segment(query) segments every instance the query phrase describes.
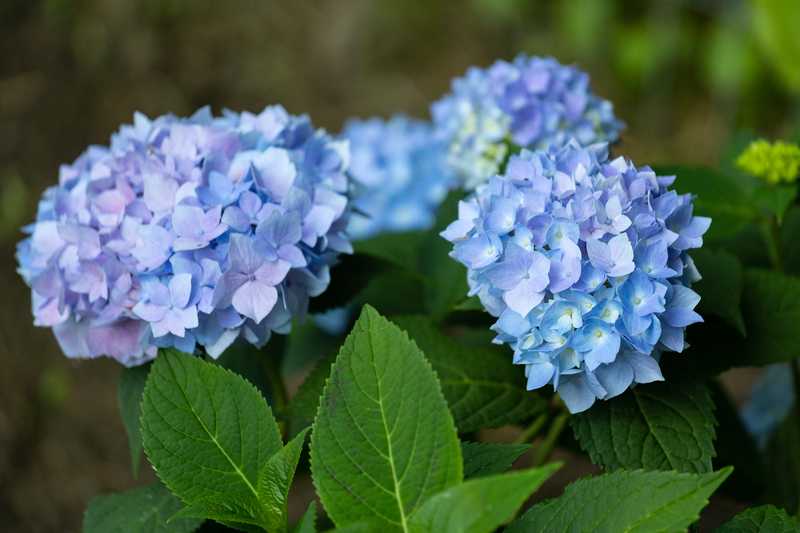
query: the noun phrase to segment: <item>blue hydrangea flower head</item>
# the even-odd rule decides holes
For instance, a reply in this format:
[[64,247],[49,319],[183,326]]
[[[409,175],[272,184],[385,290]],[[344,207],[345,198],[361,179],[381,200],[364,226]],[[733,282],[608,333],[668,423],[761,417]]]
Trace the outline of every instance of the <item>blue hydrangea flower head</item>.
[[459,216],[441,235],[454,244],[451,256],[467,267],[470,295],[477,295],[488,312],[495,316],[496,342],[508,344],[513,350],[513,363],[525,366],[528,390],[552,385],[573,413],[588,409],[596,399],[607,399],[622,393],[633,384],[663,380],[658,363],[663,351],[681,351],[685,348],[684,331],[687,326],[703,320],[694,310],[700,298],[689,286],[700,277],[687,251],[702,246],[702,236],[711,224],[708,218],[693,215],[692,195],[680,195],[669,189],[675,177],[658,176],[648,167],[637,167],[622,157],[609,161],[606,144],[583,147],[575,140],[542,151],[524,151],[511,157],[503,175],[495,175],[459,205]]
[[398,115],[386,121],[376,118],[365,120],[352,120],[345,126],[342,136],[349,141],[351,157],[350,174],[353,183],[352,202],[354,209],[348,230],[353,239],[363,239],[382,233],[427,229],[433,224],[436,210],[453,184],[453,177],[446,164],[446,145],[436,136],[432,124]]
[[432,113],[437,129],[449,144],[449,161],[464,188],[471,190],[497,172],[501,163],[506,159],[512,146],[533,149],[545,149],[552,144],[562,144],[571,138],[585,146],[599,142],[616,142],[624,125],[614,116],[612,103],[593,94],[590,89],[588,75],[575,67],[563,65],[551,58],[532,57],[521,55],[512,62],[498,61],[486,69],[470,68],[464,76],[453,81],[450,93],[432,105]]
[[26,228],[30,236],[18,245],[19,272],[32,290],[32,306],[36,325],[51,327],[67,357],[111,356],[129,367],[153,359],[159,347],[174,347],[189,353],[200,345],[214,358],[239,337],[260,346],[275,332],[287,333],[292,317],[305,314],[309,298],[324,292],[329,282],[329,268],[339,253],[352,251],[345,232],[348,221],[347,146],[312,127],[307,117],[290,116],[281,106],[274,106],[258,114],[229,112],[217,118],[204,108],[188,119],[167,115],[151,120],[139,113],[113,136],[109,146],[92,146],[72,164],[62,166],[58,185],[47,190],[40,201],[36,222]]

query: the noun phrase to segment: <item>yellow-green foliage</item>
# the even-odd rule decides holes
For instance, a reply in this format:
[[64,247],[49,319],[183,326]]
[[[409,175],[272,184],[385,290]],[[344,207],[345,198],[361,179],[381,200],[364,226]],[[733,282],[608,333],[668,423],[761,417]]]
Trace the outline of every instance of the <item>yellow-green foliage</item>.
[[763,140],[758,140],[751,143],[738,158],[736,162],[741,169],[756,177],[760,178],[770,183],[776,183],[785,182],[790,183],[796,181],[800,172],[800,145],[779,141],[773,143]]

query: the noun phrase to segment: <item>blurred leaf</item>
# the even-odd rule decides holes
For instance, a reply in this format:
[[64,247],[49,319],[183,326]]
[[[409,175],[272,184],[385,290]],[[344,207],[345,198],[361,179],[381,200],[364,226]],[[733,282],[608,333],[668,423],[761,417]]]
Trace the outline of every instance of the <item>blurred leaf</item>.
[[681,193],[690,193],[696,196],[694,203],[695,207],[695,214],[712,217],[712,224],[705,237],[709,240],[732,236],[756,219],[758,215],[747,195],[741,183],[733,177],[709,168],[697,167],[667,166],[655,167],[656,172],[660,175],[676,175],[675,189]]
[[672,472],[620,471],[594,477],[581,479],[568,486],[561,497],[543,502],[533,506],[525,514],[506,529],[506,533],[522,533],[534,531],[546,531],[550,533],[581,531],[669,532],[686,530],[699,516],[700,511],[708,504],[708,498],[731,472],[730,467],[719,471],[705,474],[692,474]]
[[464,478],[466,479],[503,473],[511,468],[512,464],[532,446],[528,444],[514,444],[479,442],[462,442],[461,446],[464,465]]
[[706,48],[706,69],[710,83],[716,90],[728,94],[737,95],[745,92],[756,79],[759,65],[750,35],[740,23],[741,17],[728,15],[712,26],[708,44]]
[[745,272],[742,305],[748,335],[745,348],[747,358],[743,363],[760,366],[771,363],[787,361],[800,355],[800,337],[796,329],[800,321],[800,279],[775,272],[757,269],[747,269]]
[[785,511],[770,505],[765,505],[748,509],[740,513],[717,529],[715,533],[797,533],[800,529],[800,522],[797,518],[789,516]]
[[444,394],[447,399],[460,433],[466,433],[483,428],[500,426],[525,420],[545,410],[545,402],[538,393],[525,390],[525,379],[521,368],[513,365],[510,351],[488,344],[473,344],[469,346],[461,344],[439,332],[427,316],[400,316],[392,318],[401,328],[405,329],[426,355],[439,377]]
[[330,369],[335,357],[331,356],[318,361],[314,368],[304,381],[290,401],[288,408],[289,435],[293,437],[305,428],[312,425],[320,403],[320,399],[330,372]]
[[800,207],[792,206],[787,212],[780,229],[780,248],[783,267],[787,273],[795,275],[800,275]]
[[752,21],[755,34],[762,51],[787,88],[796,93],[800,92],[800,70],[797,63],[797,59],[800,55],[800,36],[796,30],[800,25],[800,3],[795,0],[754,0],[750,3],[752,11]]
[[436,494],[423,503],[410,517],[409,526],[411,531],[444,533],[491,533],[503,524],[511,520],[518,509],[536,489],[562,465],[556,463],[537,468],[469,480],[461,484]]
[[783,421],[769,440],[765,454],[767,465],[767,501],[784,508],[792,514],[796,514],[800,509],[800,408],[797,405]]
[[616,6],[614,2],[608,2],[592,0],[574,0],[569,2],[561,2],[556,5],[560,39],[569,44],[579,56],[599,55],[606,46],[605,32],[613,23],[613,16]]
[[345,306],[353,300],[369,283],[375,277],[390,269],[386,261],[364,254],[354,254],[352,255],[341,255],[338,261],[331,269],[330,277],[337,282],[329,284],[325,292],[318,296],[310,299],[309,306],[309,313],[320,313],[328,310]]
[[598,403],[592,408],[571,418],[575,435],[582,448],[590,455],[592,462],[610,470],[623,469],[670,470],[694,473],[710,472],[714,455],[715,421],[712,402],[706,387],[695,383],[657,383],[637,386],[610,400]]
[[786,211],[793,202],[797,194],[797,185],[771,185],[765,184],[755,188],[753,197],[755,201],[760,207],[776,217],[779,223],[781,223]]
[[292,533],[316,533],[316,502],[312,501],[309,505],[306,511],[296,525]]
[[417,272],[420,248],[427,235],[423,230],[399,233],[385,233],[372,238],[356,242],[354,246],[356,254],[366,255],[381,260],[413,272]]
[[196,530],[203,521],[202,519],[188,518],[170,520],[173,515],[181,509],[181,502],[159,483],[149,485],[114,494],[97,496],[92,499],[84,516],[83,533],[129,533],[133,531],[141,533],[189,533]]
[[131,465],[134,478],[138,477],[142,451],[143,447],[140,426],[141,403],[146,381],[149,374],[151,363],[135,367],[123,368],[120,377],[118,388],[118,401],[121,417],[127,433],[131,458]]
[[[258,348],[242,339],[237,340],[213,362],[246,379],[249,383],[256,387],[270,405],[276,407],[275,388],[276,384],[270,382],[270,374],[274,374],[273,379],[277,378],[278,369],[285,349],[287,336],[274,333],[264,348]],[[277,393],[282,395],[282,390]]]
[[299,372],[314,365],[319,361],[327,357],[332,357],[337,352],[342,340],[341,336],[336,336],[328,334],[315,324],[315,317],[307,317],[303,320],[297,320],[293,322],[291,332],[287,337],[287,347],[283,358],[281,372],[287,378],[295,375]]
[[703,316],[710,314],[715,314],[737,329],[744,336],[746,332],[740,306],[743,276],[742,265],[736,257],[724,250],[713,250],[709,248],[692,250],[691,255],[697,267],[703,278],[692,287],[701,297],[698,312]]
[[356,309],[365,304],[373,305],[380,313],[388,315],[423,312],[425,308],[425,287],[416,271],[412,273],[406,270],[392,269],[374,277],[357,296],[354,301]]
[[718,455],[713,460],[714,467],[721,467],[729,465],[734,467],[733,473],[722,486],[720,490],[740,501],[756,501],[760,496],[764,488],[762,457],[751,436],[745,428],[736,405],[734,405],[723,387],[718,380],[710,380],[709,387],[715,408],[715,416],[718,424],[716,430],[717,436],[715,449]]

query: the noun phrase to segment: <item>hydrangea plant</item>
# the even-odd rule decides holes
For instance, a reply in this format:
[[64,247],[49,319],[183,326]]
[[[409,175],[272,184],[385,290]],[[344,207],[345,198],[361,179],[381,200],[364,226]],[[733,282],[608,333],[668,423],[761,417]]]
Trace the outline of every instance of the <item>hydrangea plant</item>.
[[432,105],[432,116],[440,134],[449,145],[449,160],[463,187],[470,191],[497,172],[513,147],[544,149],[573,139],[584,145],[600,142],[613,142],[618,139],[623,125],[614,115],[612,104],[590,92],[589,75],[574,67],[563,65],[554,59],[520,55],[512,62],[498,61],[486,69],[470,68],[464,76],[453,81],[451,92]]
[[[755,146],[739,159],[741,167],[764,180],[748,180],[737,171],[684,167],[654,169],[608,153],[622,128],[608,102],[591,94],[586,74],[551,60],[523,56],[485,69],[471,69],[433,109],[433,123],[407,119],[352,121],[337,140],[277,106],[252,114],[198,112],[189,118],[136,116],[103,147],[92,147],[60,172],[58,185],[47,190],[18,250],[19,271],[31,290],[35,324],[52,328],[67,357],[111,356],[123,364],[118,397],[136,474],[143,450],[158,479],[150,485],[92,499],[84,518],[84,532],[165,531],[228,530],[308,533],[334,527],[336,531],[470,533],[541,531],[687,531],[717,488],[739,501],[766,501],[796,513],[799,486],[797,401],[785,401],[800,381],[796,326],[800,318],[800,209],[787,151]],[[547,462],[556,446],[575,441],[604,473],[575,481],[557,498],[520,508],[560,464]],[[712,378],[729,367],[774,364],[743,417],[767,453],[754,444],[722,387]],[[761,505],[736,516],[719,531],[763,530],[799,531],[800,524],[782,509]],[[303,516],[290,525],[301,491],[289,492],[296,473],[312,479],[317,497],[305,499]],[[291,398],[284,378],[311,362],[315,365]],[[469,442],[495,427],[506,427],[514,442]],[[754,424],[766,405],[784,407],[769,424]],[[345,337],[348,312],[361,314]],[[310,461],[300,461],[310,431]],[[563,430],[571,425],[575,440],[563,441]],[[273,333],[290,334],[288,343],[269,338]],[[306,310],[318,318],[304,323]]]
[[646,383],[663,379],[657,363],[663,350],[683,351],[685,327],[702,320],[693,310],[701,298],[688,287],[700,277],[687,251],[700,246],[711,219],[694,215],[691,195],[680,195],[669,189],[675,177],[659,177],[648,167],[637,167],[622,157],[609,161],[605,144],[584,148],[575,140],[563,146],[512,156],[504,174],[495,176],[459,205],[459,218],[441,234],[455,244],[451,255],[467,267],[470,290],[498,320],[492,328],[499,334],[495,341],[509,344],[514,349],[514,363],[524,365],[528,390],[552,384],[572,413],[586,410],[597,400],[618,396],[633,383]]
[[31,288],[35,324],[52,328],[65,354],[70,357],[110,356],[130,367],[154,358],[159,348],[174,347],[191,354],[197,345],[216,357],[239,336],[261,347],[273,332],[288,333],[292,317],[305,313],[309,298],[324,292],[329,282],[329,268],[339,253],[352,250],[346,232],[348,211],[347,146],[314,129],[307,117],[294,117],[277,105],[258,114],[244,113],[213,117],[206,108],[185,119],[169,115],[151,120],[140,114],[113,136],[109,146],[92,146],[72,164],[61,167],[58,185],[46,191],[40,203],[36,222],[25,229],[31,235],[18,246],[19,271]]

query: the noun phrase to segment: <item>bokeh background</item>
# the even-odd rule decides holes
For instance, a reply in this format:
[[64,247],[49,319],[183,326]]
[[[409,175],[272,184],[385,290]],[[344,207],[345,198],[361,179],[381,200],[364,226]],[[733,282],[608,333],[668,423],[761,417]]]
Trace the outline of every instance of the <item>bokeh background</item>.
[[746,128],[769,138],[795,136],[800,130],[800,1],[794,0],[714,1],[569,0],[561,2],[512,0],[333,0],[299,1],[187,0],[0,0],[0,251],[0,498],[0,525],[8,531],[78,531],[86,501],[96,493],[132,487],[126,440],[117,412],[116,387],[119,368],[110,361],[71,361],[62,357],[49,331],[31,326],[29,293],[15,272],[14,246],[21,237],[20,226],[32,220],[40,193],[57,179],[58,164],[74,160],[87,144],[104,143],[121,122],[130,121],[133,112],[187,114],[201,106],[255,110],[280,102],[292,113],[309,113],[316,124],[336,133],[349,116],[385,115],[397,111],[425,117],[430,103],[448,90],[449,80],[471,65],[487,65],[497,58],[509,59],[521,52],[554,56],[563,62],[576,63],[591,74],[595,90],[615,103],[617,114],[629,124],[620,149],[638,163],[718,164],[733,134]]

